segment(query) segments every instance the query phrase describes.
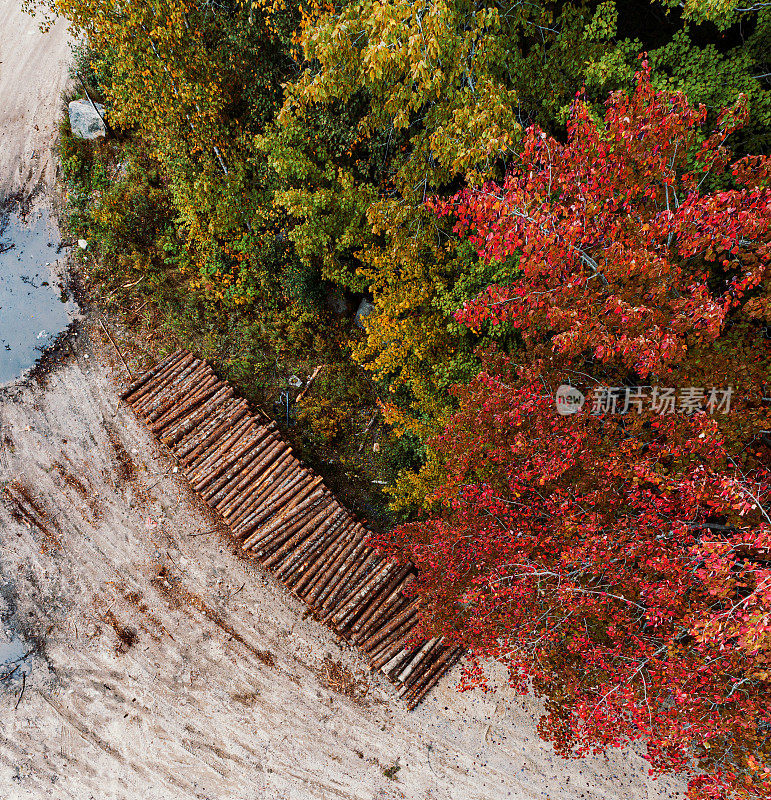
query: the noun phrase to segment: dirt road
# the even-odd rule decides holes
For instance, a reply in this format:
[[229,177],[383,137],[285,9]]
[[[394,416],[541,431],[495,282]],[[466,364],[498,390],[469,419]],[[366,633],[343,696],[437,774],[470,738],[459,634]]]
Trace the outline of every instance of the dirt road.
[[0,199],[23,188],[28,192],[41,188],[50,188],[55,178],[55,162],[52,150],[60,111],[60,96],[67,82],[67,65],[70,54],[66,24],[62,19],[46,34],[39,31],[40,21],[22,12],[20,0],[0,0]]
[[[99,326],[92,321],[65,345],[66,357],[38,382],[0,392],[0,749],[0,799],[208,800],[490,800],[501,798],[544,800],[649,800],[680,797],[681,783],[649,780],[645,762],[633,752],[571,762],[559,760],[536,733],[537,705],[530,699],[455,693],[456,670],[415,713],[405,712],[387,683],[367,674],[355,652],[341,650],[331,633],[303,615],[303,608],[266,574],[233,553],[149,434],[117,400],[125,376]],[[63,36],[18,39],[25,27],[12,0],[0,0],[0,53],[28,53],[30,70],[50,79],[38,94],[9,82],[7,64],[0,65],[0,105],[3,129],[0,183],[28,186],[51,180],[50,162],[29,160],[29,147],[49,153],[53,128],[59,88],[64,84]]]

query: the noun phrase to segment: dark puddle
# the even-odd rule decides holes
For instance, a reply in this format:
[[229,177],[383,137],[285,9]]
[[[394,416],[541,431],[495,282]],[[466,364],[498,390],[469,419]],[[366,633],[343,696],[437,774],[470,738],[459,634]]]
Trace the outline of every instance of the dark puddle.
[[48,210],[44,208],[24,212],[16,205],[0,211],[0,386],[16,379],[33,367],[41,355],[70,324],[76,315],[77,309],[66,288],[51,271],[60,257],[57,252],[59,234]]
[[31,666],[27,660],[34,652],[34,648],[13,633],[6,641],[0,641],[0,679],[22,674],[27,673]]
[[0,618],[0,682],[21,678],[29,674],[33,666],[32,659],[39,649],[39,644],[34,641],[29,641],[19,629],[15,600],[11,586],[7,583],[1,583],[0,588],[0,593],[5,609]]

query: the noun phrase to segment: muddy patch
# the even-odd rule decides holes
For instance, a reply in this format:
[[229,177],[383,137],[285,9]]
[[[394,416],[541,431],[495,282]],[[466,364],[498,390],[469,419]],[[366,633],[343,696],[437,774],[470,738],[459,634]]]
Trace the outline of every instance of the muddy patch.
[[77,308],[57,271],[61,256],[57,254],[58,232],[46,207],[28,210],[15,203],[0,209],[0,386],[9,383],[29,371],[43,354],[69,326],[75,317]]
[[11,584],[0,574],[0,684],[7,684],[21,680],[26,681],[26,677],[32,670],[34,656],[40,651],[40,642],[34,637],[28,636],[19,620],[17,611],[15,598]]
[[116,471],[119,477],[122,482],[132,482],[136,475],[136,470],[134,461],[121,441],[117,432],[113,426],[108,424],[106,432],[111,445],[115,453],[116,463]]
[[19,668],[25,670],[26,666],[25,662],[34,651],[27,644],[22,638],[10,631],[8,631],[0,642],[0,674],[3,677],[8,677]]
[[116,651],[119,655],[126,652],[139,640],[139,634],[134,628],[121,622],[111,610],[108,610],[103,617],[113,630],[117,638]]

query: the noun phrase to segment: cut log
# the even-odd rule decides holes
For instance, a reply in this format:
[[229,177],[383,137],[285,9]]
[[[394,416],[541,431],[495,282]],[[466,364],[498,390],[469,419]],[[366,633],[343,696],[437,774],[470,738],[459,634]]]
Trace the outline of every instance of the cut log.
[[218,379],[208,364],[183,351],[177,351],[131,384],[122,397],[155,435],[172,450],[193,488],[219,515],[244,551],[250,551],[311,609],[313,615],[348,640],[359,644],[372,669],[383,669],[411,709],[462,655],[462,650],[436,637],[425,641],[419,634],[421,600],[404,595],[417,576],[413,564],[394,562],[369,544],[369,531],[349,514],[325,487],[320,476],[303,466],[277,432],[275,423],[266,424],[255,417],[245,400],[234,397],[234,389]]
[[128,402],[132,395],[172,365],[176,361],[184,357],[185,351],[180,348],[162,360],[153,368],[132,382],[126,390],[120,394],[121,399]]

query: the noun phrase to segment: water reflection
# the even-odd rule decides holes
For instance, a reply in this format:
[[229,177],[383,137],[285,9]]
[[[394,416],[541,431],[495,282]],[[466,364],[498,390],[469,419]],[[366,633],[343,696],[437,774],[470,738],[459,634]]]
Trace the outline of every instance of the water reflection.
[[50,268],[61,256],[57,254],[58,233],[50,218],[49,212],[43,208],[22,215],[14,209],[0,213],[0,385],[16,379],[35,364],[40,355],[71,322],[77,309],[65,289],[59,285]]

